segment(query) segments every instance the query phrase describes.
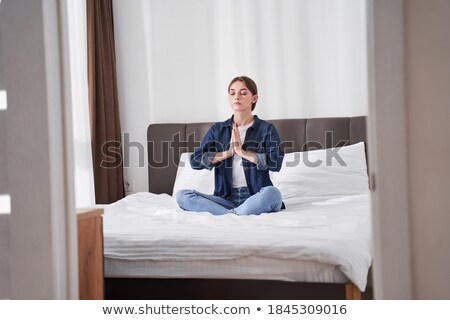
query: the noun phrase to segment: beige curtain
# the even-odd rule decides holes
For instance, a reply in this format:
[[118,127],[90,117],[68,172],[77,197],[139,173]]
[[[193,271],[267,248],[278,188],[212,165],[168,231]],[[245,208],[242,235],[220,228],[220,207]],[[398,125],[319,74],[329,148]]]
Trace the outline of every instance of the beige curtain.
[[121,147],[121,134],[118,99],[115,59],[115,51],[112,6],[112,0],[87,0],[86,4],[87,20],[88,66],[89,100],[91,128],[91,137],[94,172],[95,194],[97,204],[109,204],[124,197],[122,154]]

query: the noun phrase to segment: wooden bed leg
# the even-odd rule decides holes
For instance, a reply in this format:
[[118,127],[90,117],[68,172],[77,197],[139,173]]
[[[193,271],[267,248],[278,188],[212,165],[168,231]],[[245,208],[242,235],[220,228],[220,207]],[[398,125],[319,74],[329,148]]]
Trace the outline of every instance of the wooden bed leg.
[[362,299],[362,295],[360,291],[352,282],[348,282],[345,286],[346,290],[346,300],[360,300]]

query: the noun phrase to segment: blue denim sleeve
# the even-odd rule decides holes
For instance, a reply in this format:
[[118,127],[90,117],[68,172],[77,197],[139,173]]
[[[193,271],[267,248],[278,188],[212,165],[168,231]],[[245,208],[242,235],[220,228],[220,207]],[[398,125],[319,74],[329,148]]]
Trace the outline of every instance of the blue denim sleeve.
[[261,170],[280,171],[282,164],[284,156],[283,150],[281,152],[280,145],[281,143],[279,135],[275,127],[271,124],[269,127],[268,131],[265,135],[265,153],[256,153],[257,163],[257,169]]
[[266,162],[266,154],[264,153],[256,153],[256,166],[258,170],[267,170],[268,168]]
[[211,162],[214,157],[216,153],[215,148],[216,150],[216,143],[214,125],[208,131],[202,141],[200,147],[196,148],[193,154],[191,155],[190,160],[191,167],[196,170],[205,169],[211,170],[215,166]]

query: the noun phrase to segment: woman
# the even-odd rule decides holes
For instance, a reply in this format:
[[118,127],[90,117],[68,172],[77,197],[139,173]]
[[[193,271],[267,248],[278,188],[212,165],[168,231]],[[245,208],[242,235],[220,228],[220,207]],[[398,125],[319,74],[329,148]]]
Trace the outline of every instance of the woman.
[[257,86],[253,80],[244,76],[233,78],[228,87],[229,101],[233,111],[233,116],[225,122],[220,122],[213,125],[206,134],[201,143],[200,147],[195,150],[190,159],[192,169],[215,169],[215,188],[214,195],[208,195],[192,190],[180,190],[176,196],[179,206],[185,210],[199,212],[209,212],[215,215],[222,215],[230,212],[239,215],[258,215],[265,212],[276,212],[281,210],[283,205],[280,191],[271,183],[269,171],[280,171],[284,155],[280,148],[280,140],[276,127],[252,114],[258,99]]

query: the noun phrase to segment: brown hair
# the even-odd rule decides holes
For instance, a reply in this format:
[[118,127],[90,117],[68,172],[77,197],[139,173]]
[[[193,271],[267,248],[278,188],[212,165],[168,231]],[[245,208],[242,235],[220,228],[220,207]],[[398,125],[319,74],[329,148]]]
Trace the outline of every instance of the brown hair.
[[[257,86],[255,82],[250,78],[245,76],[238,76],[240,77],[236,77],[230,81],[228,88],[228,93],[230,90],[230,88],[233,83],[237,81],[239,81],[243,82],[250,92],[254,95],[258,94]],[[252,111],[255,109],[256,103],[255,101],[253,104],[252,102]]]

